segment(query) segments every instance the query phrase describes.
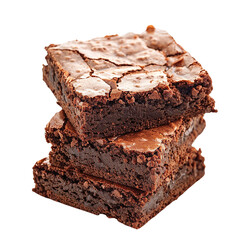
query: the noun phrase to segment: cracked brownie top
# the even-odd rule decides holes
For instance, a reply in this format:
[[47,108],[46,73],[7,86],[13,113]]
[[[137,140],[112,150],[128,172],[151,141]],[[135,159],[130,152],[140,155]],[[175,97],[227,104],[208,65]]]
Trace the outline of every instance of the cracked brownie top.
[[133,95],[140,92],[146,92],[152,90],[160,85],[167,86],[173,82],[186,81],[191,83],[200,78],[202,73],[207,74],[206,72],[196,60],[180,46],[174,40],[166,31],[157,30],[152,26],[148,26],[145,32],[140,34],[129,33],[123,36],[113,35],[97,38],[84,42],[76,40],[57,45],[51,45],[46,48],[49,54],[55,61],[58,67],[63,73],[67,83],[79,96],[91,98],[98,96],[106,96],[109,100],[118,99],[122,92],[127,92]]

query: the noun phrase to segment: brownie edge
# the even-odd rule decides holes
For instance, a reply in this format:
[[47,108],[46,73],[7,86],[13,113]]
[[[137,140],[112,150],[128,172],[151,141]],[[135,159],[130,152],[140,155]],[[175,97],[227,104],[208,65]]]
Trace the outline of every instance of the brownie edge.
[[79,174],[73,169],[68,171],[51,166],[48,159],[44,159],[36,163],[33,168],[35,185],[33,191],[43,196],[62,203],[96,214],[105,214],[106,216],[115,218],[119,221],[128,226],[135,228],[140,228],[158,213],[173,201],[177,199],[184,192],[204,175],[204,158],[193,148],[188,162],[179,168],[178,172],[164,182],[162,186],[157,189],[154,193],[145,192],[137,189],[114,183],[109,181],[84,174]]

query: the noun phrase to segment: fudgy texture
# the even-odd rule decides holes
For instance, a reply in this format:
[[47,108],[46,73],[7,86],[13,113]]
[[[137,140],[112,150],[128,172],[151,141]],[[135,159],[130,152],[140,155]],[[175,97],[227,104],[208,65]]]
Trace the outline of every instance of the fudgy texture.
[[81,140],[62,110],[53,117],[46,127],[46,140],[52,144],[52,150],[49,155],[51,164],[62,168],[77,167],[81,172],[106,179],[111,181],[140,189],[146,191],[153,191],[171,174],[178,170],[179,165],[187,161],[186,152],[196,138],[203,130],[205,126],[205,120],[200,116],[190,119],[181,119],[170,124],[151,129],[145,130],[116,137],[85,141]]
[[33,169],[34,173],[35,188],[32,190],[43,196],[80,209],[96,214],[104,214],[110,217],[114,217],[119,221],[129,226],[136,228],[140,228],[170,203],[176,199],[193,184],[204,175],[204,158],[193,148],[188,155],[189,161],[181,166],[176,174],[165,180],[161,186],[153,193],[141,191],[136,189],[113,183],[109,181],[80,173],[74,169],[67,170],[51,166],[48,160],[44,159],[36,163]]
[[127,133],[160,126],[176,120],[183,116],[191,117],[208,112],[214,111],[214,101],[209,95],[212,89],[212,81],[209,75],[195,59],[180,46],[176,42],[167,32],[155,29],[150,25],[143,34],[129,34],[122,36],[115,35],[98,38],[83,42],[79,41],[73,41],[58,45],[51,45],[46,48],[48,54],[46,58],[48,65],[43,68],[43,79],[54,94],[77,132],[82,139],[96,139],[121,135]]

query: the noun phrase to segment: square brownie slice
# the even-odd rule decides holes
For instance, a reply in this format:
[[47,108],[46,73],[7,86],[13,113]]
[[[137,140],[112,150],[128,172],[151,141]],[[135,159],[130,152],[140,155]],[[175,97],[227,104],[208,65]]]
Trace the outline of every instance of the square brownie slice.
[[169,124],[154,128],[110,138],[96,139],[86,141],[82,141],[62,110],[53,117],[46,127],[46,141],[52,144],[52,149],[49,155],[50,163],[54,166],[65,168],[73,167],[84,173],[146,191],[152,191],[156,190],[163,180],[167,178],[169,174],[177,170],[179,165],[187,161],[187,157],[186,153],[191,146],[196,137],[202,132],[205,127],[205,122],[201,115],[190,119],[181,119]]
[[82,140],[87,139],[96,139],[121,135],[127,133],[155,127],[177,120],[181,117],[191,117],[208,112],[214,112],[214,101],[209,95],[212,90],[212,81],[206,70],[187,52],[166,32],[161,30],[156,30],[153,26],[149,26],[145,32],[141,34],[130,33],[123,36],[114,35],[97,38],[87,41],[72,41],[62,44],[48,46],[46,58],[48,65],[43,67],[43,79],[52,91]]
[[48,159],[44,159],[36,163],[33,169],[35,185],[33,191],[43,196],[68,205],[96,214],[103,214],[112,217],[125,224],[134,228],[140,228],[169,204],[176,199],[198,180],[204,175],[204,158],[193,147],[187,154],[188,160],[185,164],[179,167],[178,171],[167,179],[163,181],[162,185],[154,192],[146,192],[122,185],[117,184],[103,179],[79,173],[76,169],[63,169],[54,167],[50,164]]

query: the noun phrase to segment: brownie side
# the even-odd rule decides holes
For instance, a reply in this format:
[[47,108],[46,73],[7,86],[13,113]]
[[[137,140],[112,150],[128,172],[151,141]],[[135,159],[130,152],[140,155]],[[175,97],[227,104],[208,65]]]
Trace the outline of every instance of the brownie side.
[[209,75],[193,57],[178,45],[170,35],[164,32],[148,30],[142,35],[131,34],[127,36],[110,36],[103,38],[95,39],[85,42],[75,41],[60,45],[51,45],[46,48],[48,53],[47,58],[48,66],[43,68],[44,80],[55,95],[59,103],[63,108],[72,124],[83,139],[99,138],[116,136],[130,132],[156,127],[176,120],[183,116],[191,117],[208,112],[214,111],[214,101],[209,95],[212,89],[212,81]]
[[[132,104],[130,99],[129,102],[118,102],[114,101],[103,104],[98,102],[98,104],[93,106],[87,102],[82,102],[72,89],[70,90],[54,73],[55,69],[50,69],[50,63],[48,67],[44,67],[43,71],[44,77],[43,79],[55,95],[60,105],[64,110],[70,121],[82,139],[96,139],[121,135],[126,133],[135,132],[160,126],[177,120],[183,116],[186,117],[193,117],[208,112],[214,111],[214,100],[208,95],[204,93],[198,93],[203,97],[199,98],[194,98],[189,97],[181,98],[181,105],[170,104],[176,100],[150,99],[155,97],[151,96],[148,100],[143,96],[136,97]],[[184,94],[188,94],[195,91],[196,86],[186,87],[186,84],[178,84],[179,91],[180,91]],[[161,94],[165,94],[166,98],[172,95],[172,93],[163,90]],[[203,91],[204,87],[201,87],[201,91]],[[106,102],[104,99],[102,102]]]
[[185,165],[181,166],[179,170],[175,175],[168,179],[153,193],[146,192],[115,183],[102,179],[83,174],[74,169],[65,170],[51,166],[46,159],[37,162],[33,169],[34,175],[35,187],[33,191],[43,196],[74,207],[96,214],[104,214],[110,217],[114,217],[119,221],[129,226],[136,228],[140,228],[160,211],[177,198],[193,184],[204,175],[204,160],[199,151],[193,150],[189,156],[189,160]]
[[46,127],[46,140],[52,144],[52,150],[49,155],[50,161],[52,165],[67,168],[70,166],[78,168],[81,172],[133,187],[147,191],[154,191],[162,182],[166,178],[177,170],[179,164],[183,164],[187,160],[186,153],[189,148],[195,139],[203,130],[205,126],[205,122],[201,115],[193,119],[186,119],[175,122],[168,125],[159,127],[155,129],[146,130],[136,133],[127,134],[116,138],[92,140],[87,143],[83,143],[66,117],[63,110],[54,116]]

